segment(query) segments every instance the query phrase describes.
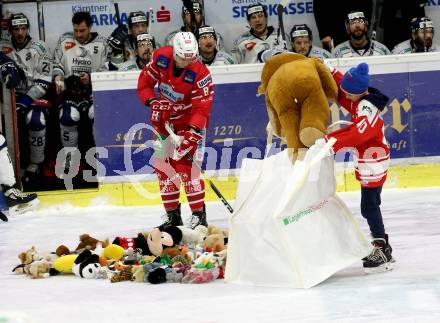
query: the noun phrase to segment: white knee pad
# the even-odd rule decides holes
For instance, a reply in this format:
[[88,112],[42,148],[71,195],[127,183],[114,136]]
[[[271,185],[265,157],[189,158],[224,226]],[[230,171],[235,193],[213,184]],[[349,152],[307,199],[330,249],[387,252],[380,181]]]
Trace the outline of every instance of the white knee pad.
[[15,178],[14,171],[11,159],[6,145],[6,141],[3,135],[0,134],[0,184],[8,185],[9,186],[13,186],[15,183]]
[[89,108],[88,112],[88,116],[90,120],[94,120],[94,107],[92,104]]

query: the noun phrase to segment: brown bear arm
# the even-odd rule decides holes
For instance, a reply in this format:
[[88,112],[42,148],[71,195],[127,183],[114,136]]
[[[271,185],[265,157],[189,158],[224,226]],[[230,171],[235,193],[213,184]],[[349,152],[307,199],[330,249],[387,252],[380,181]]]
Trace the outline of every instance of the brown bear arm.
[[338,97],[338,87],[332,75],[328,69],[321,61],[320,59],[314,58],[316,69],[321,80],[323,90],[328,99],[333,100],[331,101],[336,101]]
[[281,137],[282,136],[281,131],[281,126],[280,121],[277,114],[276,110],[275,110],[267,96],[266,95],[266,100],[265,98],[267,110],[270,124],[274,133],[277,137]]
[[301,142],[308,147],[312,146],[316,140],[323,137],[325,133],[327,125],[328,125],[330,112],[327,98],[324,93],[323,89],[318,88],[309,95],[303,103],[301,109],[301,122],[299,128],[299,134]]
[[305,147],[301,142],[299,138],[300,114],[300,110],[290,107],[290,109],[284,110],[282,114],[279,117],[280,122],[282,130],[282,134],[285,139],[288,148],[296,152],[299,148],[303,148]]

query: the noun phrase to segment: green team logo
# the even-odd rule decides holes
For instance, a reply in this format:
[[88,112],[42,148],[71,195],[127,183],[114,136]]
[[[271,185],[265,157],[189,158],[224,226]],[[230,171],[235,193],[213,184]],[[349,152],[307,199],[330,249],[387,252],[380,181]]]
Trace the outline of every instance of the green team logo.
[[362,111],[367,111],[370,115],[372,113],[372,109],[371,108],[367,106],[363,106],[362,109]]
[[288,226],[287,225],[298,222],[303,218],[323,208],[328,202],[328,200],[325,200],[316,205],[314,205],[303,210],[301,210],[296,213],[292,215],[285,216],[282,220],[284,225]]

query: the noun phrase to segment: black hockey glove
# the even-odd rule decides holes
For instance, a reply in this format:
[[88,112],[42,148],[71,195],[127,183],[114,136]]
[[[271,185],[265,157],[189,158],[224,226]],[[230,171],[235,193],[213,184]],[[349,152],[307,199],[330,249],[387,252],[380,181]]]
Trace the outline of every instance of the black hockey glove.
[[1,65],[0,69],[2,81],[6,86],[9,89],[17,87],[20,83],[21,82],[25,80],[25,75],[22,69],[17,66],[14,62],[10,61],[5,63]]
[[121,25],[116,28],[112,33],[109,38],[108,41],[109,46],[114,50],[119,51],[123,51],[125,42],[128,38],[128,29],[126,25]]

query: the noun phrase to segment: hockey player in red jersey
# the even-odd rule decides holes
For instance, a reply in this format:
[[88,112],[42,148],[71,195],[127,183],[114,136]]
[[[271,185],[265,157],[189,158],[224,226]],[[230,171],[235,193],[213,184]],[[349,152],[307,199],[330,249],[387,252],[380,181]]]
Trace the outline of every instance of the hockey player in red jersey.
[[[198,225],[207,225],[205,203],[205,186],[198,169],[191,159],[200,164],[203,154],[202,149],[214,93],[212,86],[212,79],[209,71],[206,67],[198,58],[198,45],[195,36],[189,32],[178,32],[173,40],[173,46],[167,46],[160,48],[153,53],[153,60],[143,68],[139,77],[137,90],[140,100],[150,108],[150,118],[151,124],[160,135],[159,144],[155,149],[154,168],[159,180],[161,195],[166,212],[166,219],[162,226],[175,225],[182,225],[182,221],[179,201],[181,181],[184,186],[186,195],[193,215],[189,224],[193,229]],[[165,146],[170,145],[167,139],[168,133],[164,127],[167,122],[174,128],[174,132],[184,140],[171,153],[167,153]],[[153,89],[157,83],[158,89],[157,96]]]
[[355,175],[361,186],[361,215],[366,218],[373,238],[372,242],[374,247],[372,253],[367,257],[363,259],[363,267],[368,274],[392,269],[391,263],[395,261],[392,256],[392,249],[388,241],[388,235],[386,234],[380,208],[382,187],[386,179],[390,155],[389,147],[384,134],[384,123],[380,115],[389,99],[377,89],[369,87],[369,70],[367,63],[362,63],[343,74],[327,64],[331,70],[333,76],[339,87],[338,103],[352,114],[352,125],[325,135],[325,139],[333,138],[337,140],[332,149],[336,152],[343,150],[350,149],[354,151],[355,169]]

